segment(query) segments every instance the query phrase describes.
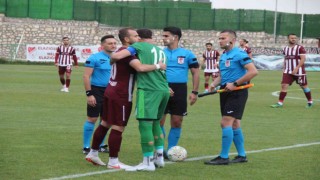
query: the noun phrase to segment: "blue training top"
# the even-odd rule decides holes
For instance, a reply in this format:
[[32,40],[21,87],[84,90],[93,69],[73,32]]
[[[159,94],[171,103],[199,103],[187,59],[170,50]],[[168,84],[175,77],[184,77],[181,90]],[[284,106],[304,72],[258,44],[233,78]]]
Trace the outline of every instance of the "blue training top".
[[244,67],[247,63],[252,63],[252,60],[251,60],[246,52],[239,48],[236,47],[226,52],[221,55],[219,63],[221,80],[221,85],[225,85],[226,83],[230,83],[235,81],[242,77],[246,72],[247,71]]
[[188,81],[188,74],[189,66],[194,64],[198,64],[198,62],[196,56],[189,50],[182,48],[178,48],[173,50],[167,49],[169,48],[164,48],[164,51],[167,57],[167,70],[166,68],[167,81],[170,83],[187,83]]
[[91,85],[102,87],[107,87],[108,81],[109,83],[111,69],[110,60],[110,56],[103,51],[96,53],[91,55],[86,61],[85,63],[85,67],[93,68],[94,69],[92,74],[91,77]]

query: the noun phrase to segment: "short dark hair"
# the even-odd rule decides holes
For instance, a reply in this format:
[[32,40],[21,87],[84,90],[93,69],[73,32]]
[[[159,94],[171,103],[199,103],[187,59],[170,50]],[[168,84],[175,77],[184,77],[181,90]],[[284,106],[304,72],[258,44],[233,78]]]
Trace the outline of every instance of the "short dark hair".
[[288,37],[292,35],[296,36],[297,36],[297,35],[293,33],[289,33],[287,37],[290,38]]
[[152,39],[152,31],[149,29],[138,29],[137,32],[140,37],[140,38],[145,39]]
[[124,38],[129,36],[129,30],[135,30],[133,28],[129,27],[125,28],[123,28],[119,30],[119,32],[118,36],[120,41],[123,42],[124,42]]
[[206,45],[211,45],[212,47],[212,43],[207,43],[204,45],[208,46]]
[[245,39],[241,39],[246,43],[249,43],[249,41]]
[[107,39],[112,38],[116,38],[112,35],[106,35],[102,37],[100,41],[102,43]]
[[168,27],[163,28],[163,31],[167,31],[174,35],[177,35],[179,40],[180,40],[181,36],[182,38],[182,33],[180,28],[172,26],[168,26]]
[[235,31],[228,29],[222,31],[219,33],[228,33],[232,35],[236,38],[237,36]]
[[62,40],[66,39],[70,39],[69,38],[68,36],[64,36],[62,39]]

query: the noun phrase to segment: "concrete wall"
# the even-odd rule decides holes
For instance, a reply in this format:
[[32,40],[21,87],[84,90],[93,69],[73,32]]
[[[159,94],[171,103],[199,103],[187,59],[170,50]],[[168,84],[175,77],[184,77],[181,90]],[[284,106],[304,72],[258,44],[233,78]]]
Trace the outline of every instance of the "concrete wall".
[[[103,35],[110,34],[117,36],[119,27],[110,27],[102,25],[94,21],[73,21],[51,20],[41,20],[25,18],[9,18],[0,14],[0,57],[12,58],[18,44],[23,34],[23,37],[16,58],[19,59],[26,59],[26,44],[47,44],[60,45],[62,36],[67,35],[71,38],[71,43],[74,45],[96,45],[100,44],[100,39]],[[183,30],[183,35],[180,43],[182,46],[191,50],[200,58],[205,48],[204,44],[207,42],[213,43],[215,49],[219,49],[218,42],[218,31],[205,31]],[[274,43],[273,35],[267,34],[263,32],[237,32],[239,38],[245,38],[249,40],[249,45],[252,47],[264,47],[281,48],[286,45],[287,41],[285,36],[279,36],[276,44]],[[317,47],[318,40],[314,39],[304,39],[302,44],[306,47]],[[159,29],[153,29],[155,39],[158,45],[162,46],[161,34],[163,30]]]

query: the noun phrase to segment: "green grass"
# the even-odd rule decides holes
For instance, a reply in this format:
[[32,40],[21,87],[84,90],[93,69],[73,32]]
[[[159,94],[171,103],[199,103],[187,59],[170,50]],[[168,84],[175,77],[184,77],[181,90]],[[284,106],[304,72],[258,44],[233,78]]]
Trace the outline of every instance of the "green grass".
[[[83,66],[73,70],[70,93],[60,93],[60,86],[56,68],[52,66],[1,64],[0,69],[0,173],[1,179],[44,179],[106,170],[106,168],[93,166],[85,161],[81,151],[82,141],[82,128],[86,115],[86,100],[82,80]],[[255,87],[251,88],[242,124],[245,137],[247,151],[257,150],[316,142],[320,142],[319,120],[320,94],[319,72],[308,72],[308,79],[315,105],[312,109],[305,109],[306,102],[303,92],[294,84],[289,90],[283,109],[273,109],[268,106],[278,101],[271,93],[280,89],[281,71],[260,71],[259,75],[253,80]],[[82,177],[78,179],[185,179],[298,179],[320,179],[319,167],[320,159],[320,145],[311,146],[248,154],[249,163],[226,166],[207,166],[203,164],[204,160],[190,161],[180,163],[168,164],[163,169],[159,169],[155,172],[142,172],[132,173],[120,171]],[[188,108],[188,115],[184,119],[182,135],[179,144],[187,149],[189,158],[219,154],[220,149],[221,137],[219,105],[219,95],[200,98],[194,106]],[[133,113],[124,135],[120,158],[125,164],[136,165],[142,160],[137,124]],[[100,154],[101,158],[107,162],[108,154]],[[201,72],[201,81],[200,88],[203,92],[203,78]],[[165,130],[169,131],[169,125],[167,121]],[[233,145],[230,152],[236,152]],[[302,99],[293,99],[289,97],[297,97]]]

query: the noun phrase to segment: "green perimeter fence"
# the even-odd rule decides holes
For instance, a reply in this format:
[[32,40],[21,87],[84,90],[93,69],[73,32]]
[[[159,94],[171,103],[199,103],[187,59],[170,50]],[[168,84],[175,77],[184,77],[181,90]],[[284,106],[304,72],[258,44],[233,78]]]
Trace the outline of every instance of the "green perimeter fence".
[[[211,9],[211,3],[198,3],[191,0],[170,1],[168,0],[141,1],[137,2],[127,1],[107,1],[93,0],[89,1],[81,0],[0,0],[0,13],[4,13],[7,17],[26,17],[40,19],[75,20],[88,21],[97,21],[102,24],[113,26],[120,26],[122,27],[129,26],[137,28],[147,27],[148,28],[157,29],[172,25],[181,27],[182,29],[205,30],[217,30],[230,29],[242,31],[263,31],[273,35],[274,32],[275,12],[264,10],[245,10],[241,9],[237,10],[215,9]],[[282,13],[278,11],[276,22],[276,35],[286,35],[290,33],[300,34],[302,14]],[[319,29],[320,25],[320,14],[312,15],[303,15],[303,37],[320,37]]]

